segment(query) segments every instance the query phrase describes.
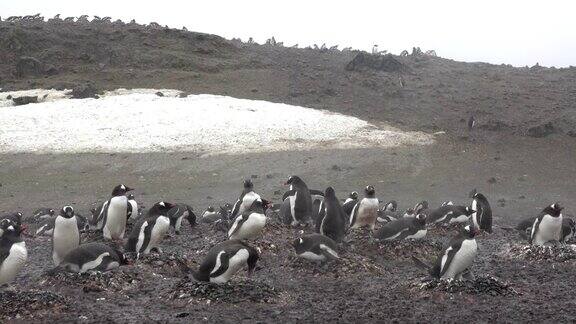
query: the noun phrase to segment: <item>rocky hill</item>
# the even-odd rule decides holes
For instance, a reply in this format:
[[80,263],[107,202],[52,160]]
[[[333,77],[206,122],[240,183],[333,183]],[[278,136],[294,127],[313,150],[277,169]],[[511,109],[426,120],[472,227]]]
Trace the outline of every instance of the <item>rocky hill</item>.
[[479,63],[463,63],[415,52],[406,56],[376,55],[355,51],[342,51],[335,49],[289,48],[276,44],[259,45],[226,40],[217,36],[152,25],[142,25],[104,20],[90,22],[84,19],[76,21],[28,19],[0,22],[0,86],[3,90],[44,87],[71,88],[88,83],[97,90],[140,87],[174,88],[193,93],[223,94],[243,98],[267,100],[324,109],[356,116],[375,122],[386,121],[405,129],[417,129],[431,132],[444,131],[456,136],[467,134],[467,119],[473,115],[478,123],[477,133],[487,137],[511,134],[541,137],[553,134],[557,136],[576,136],[576,68],[559,69],[538,67],[515,68],[510,66]]

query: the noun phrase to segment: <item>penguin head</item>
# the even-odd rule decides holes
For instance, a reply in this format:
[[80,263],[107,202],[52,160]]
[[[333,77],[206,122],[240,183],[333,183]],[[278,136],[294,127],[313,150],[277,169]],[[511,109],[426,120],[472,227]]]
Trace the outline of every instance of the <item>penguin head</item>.
[[126,195],[126,193],[133,190],[133,189],[123,184],[121,184],[114,187],[112,194],[113,197],[122,196]]
[[463,227],[463,233],[466,238],[474,238],[478,233],[478,229],[472,224],[470,224]]
[[133,194],[128,194],[127,196],[128,200],[134,200],[135,198]]
[[302,249],[304,243],[304,239],[302,238],[297,238],[299,239],[295,239],[292,243],[292,245],[296,251],[297,254],[301,254],[303,252]]
[[349,194],[349,198],[354,199],[354,200],[358,199],[358,192],[354,191],[353,191]]
[[465,209],[465,213],[468,217],[469,216],[476,212],[476,210],[472,209],[473,208],[467,206]]
[[558,202],[555,203],[545,208],[544,211],[547,214],[551,216],[556,217],[560,216],[563,209]]
[[65,206],[61,209],[60,213],[60,217],[61,216],[65,218],[71,218],[75,216],[74,210],[72,206]]
[[243,183],[243,187],[246,189],[253,189],[254,186],[252,180],[250,179],[245,179]]
[[331,187],[327,187],[325,190],[325,198],[331,197],[335,197],[335,190]]
[[52,209],[49,210],[49,215],[52,216],[56,215],[55,214],[55,211]]
[[215,210],[213,206],[209,206],[207,209],[208,212],[214,212]]
[[7,236],[17,236],[19,235],[21,231],[19,226],[13,221],[9,219],[2,219],[0,222],[0,237]]
[[176,206],[175,205],[175,204],[163,201],[161,201],[156,203],[152,206],[148,212],[149,217],[150,216],[157,216],[161,215],[166,216],[169,210]]
[[302,182],[301,178],[295,175],[293,175],[289,177],[285,184],[286,185],[292,185],[302,183]]
[[384,211],[395,212],[397,209],[397,202],[394,200],[393,200],[389,202],[384,206]]
[[370,197],[370,198],[374,197],[375,193],[375,188],[371,185],[369,185],[365,187],[365,193],[366,197]]
[[428,217],[424,214],[417,214],[415,218],[416,223],[420,224],[421,225],[425,225],[426,223],[426,219]]
[[478,193],[476,188],[472,189],[469,193],[469,198],[474,198],[476,195]]

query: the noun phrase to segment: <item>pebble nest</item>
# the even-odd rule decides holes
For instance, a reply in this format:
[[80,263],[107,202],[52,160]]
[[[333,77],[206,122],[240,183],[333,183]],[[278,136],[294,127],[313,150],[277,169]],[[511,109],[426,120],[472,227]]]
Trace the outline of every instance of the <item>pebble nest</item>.
[[34,314],[38,316],[42,311],[53,314],[61,312],[67,308],[67,299],[53,292],[32,290],[28,291],[13,291],[5,290],[0,292],[0,319],[5,320],[16,319]]
[[531,261],[545,261],[564,262],[576,259],[576,245],[564,245],[566,244],[541,246],[531,245],[523,245],[513,244],[503,253],[511,257],[520,258]]
[[155,272],[161,272],[171,276],[179,276],[186,273],[187,260],[183,257],[176,253],[151,253],[147,255],[142,255],[137,262],[143,264],[148,265],[153,268]]
[[115,270],[106,272],[92,272],[80,274],[67,272],[59,272],[51,274],[46,274],[46,279],[39,284],[41,285],[56,286],[60,285],[77,286],[82,287],[82,291],[86,293],[92,292],[113,291],[113,292],[124,291],[136,287],[141,280],[143,280],[140,274],[132,267],[122,267]]
[[279,295],[278,289],[264,282],[248,280],[240,281],[236,281],[224,284],[220,284],[192,281],[188,279],[183,279],[176,284],[170,297],[172,299],[189,299],[189,302],[193,301],[194,299],[227,303],[253,302],[260,303],[268,303],[273,302],[275,298]]
[[448,280],[436,279],[423,283],[414,284],[421,290],[454,293],[464,293],[477,295],[480,294],[485,294],[493,296],[511,296],[518,295],[518,292],[514,290],[510,284],[490,275],[481,275],[472,280]]

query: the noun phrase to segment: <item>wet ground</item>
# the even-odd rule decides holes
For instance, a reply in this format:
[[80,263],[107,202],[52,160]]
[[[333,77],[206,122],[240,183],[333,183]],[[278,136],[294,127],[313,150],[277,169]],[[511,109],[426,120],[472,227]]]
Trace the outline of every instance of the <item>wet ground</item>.
[[[13,286],[24,303],[8,305],[5,297],[0,302],[0,316],[3,320],[14,319],[43,322],[55,321],[124,322],[147,321],[194,322],[296,322],[441,321],[454,322],[567,321],[576,321],[575,300],[574,257],[556,257],[556,252],[526,251],[519,236],[511,227],[526,216],[535,215],[547,204],[560,200],[569,215],[576,209],[573,199],[576,143],[563,138],[520,139],[512,138],[496,142],[439,139],[438,144],[425,147],[275,153],[201,158],[187,153],[158,154],[0,155],[0,213],[19,210],[28,215],[38,207],[60,208],[63,204],[71,204],[84,215],[95,202],[106,198],[115,184],[124,183],[135,188],[136,199],[147,208],[159,200],[189,203],[200,214],[206,207],[233,201],[240,191],[243,178],[252,176],[257,192],[277,202],[285,189],[282,184],[289,174],[299,174],[313,189],[335,186],[339,198],[345,198],[347,192],[372,184],[382,200],[397,199],[401,208],[407,208],[426,198],[435,207],[445,200],[467,203],[469,190],[476,188],[488,196],[494,209],[495,233],[478,236],[479,255],[473,267],[477,282],[464,286],[435,285],[422,287],[422,271],[411,264],[410,255],[432,260],[441,245],[452,234],[452,230],[432,230],[424,242],[380,245],[361,235],[350,233],[348,243],[339,247],[342,260],[319,265],[296,259],[289,243],[301,232],[269,221],[263,238],[254,242],[263,252],[256,272],[248,279],[242,271],[228,285],[214,286],[193,282],[178,263],[183,260],[190,267],[196,267],[209,248],[224,239],[225,234],[204,223],[191,229],[186,222],[181,235],[166,238],[161,255],[151,255],[136,263],[105,274],[87,275],[45,274],[52,267],[49,238],[26,237],[29,254],[28,264]],[[560,248],[557,253],[570,256],[567,248]],[[28,308],[27,298],[35,300]]]

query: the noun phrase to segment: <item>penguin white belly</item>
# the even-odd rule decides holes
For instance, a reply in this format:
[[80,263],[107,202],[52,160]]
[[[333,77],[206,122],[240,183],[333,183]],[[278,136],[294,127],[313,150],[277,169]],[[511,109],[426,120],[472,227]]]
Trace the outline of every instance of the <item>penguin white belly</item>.
[[469,221],[469,216],[465,215],[460,215],[460,216],[452,218],[449,220],[449,224],[460,223],[464,223]]
[[149,222],[145,221],[140,228],[138,239],[135,250],[137,254],[139,254],[143,246],[145,239],[145,230],[148,225],[148,223]]
[[294,226],[298,225],[299,222],[296,217],[295,211],[296,201],[298,194],[298,192],[295,192],[294,195],[289,197],[290,203],[290,208],[293,221],[292,222],[292,226]]
[[116,240],[123,239],[126,225],[127,215],[127,203],[128,205],[127,197],[123,196],[118,196],[112,198],[109,203],[106,222],[104,226],[103,233],[104,237],[108,239]]
[[[239,225],[239,217],[231,229],[231,233],[234,233],[230,237],[230,239],[250,239],[255,238],[261,235],[262,231],[265,226],[266,222],[266,216],[262,214],[256,213],[252,213],[245,222]],[[240,226],[240,228],[236,229],[237,226]]]
[[80,242],[80,238],[76,218],[74,217],[68,219],[60,216],[58,216],[55,221],[53,232],[53,249],[52,254],[53,260],[56,266],[60,264],[66,255],[72,250],[78,247]]
[[101,254],[95,259],[87,262],[82,265],[78,272],[80,273],[84,273],[88,271],[93,270],[99,267],[102,263],[104,258],[109,256],[110,254],[107,252],[105,252]]
[[244,195],[244,196],[239,208],[238,215],[242,214],[251,207],[253,202],[258,199],[262,198],[256,193],[252,191]]
[[5,259],[0,266],[0,285],[4,284],[9,283],[14,280],[23,267],[27,260],[27,251],[26,246],[24,242],[13,243],[10,249],[9,254]]
[[358,212],[357,217],[353,226],[353,228],[356,228],[368,225],[372,228],[374,228],[377,217],[377,213],[379,205],[378,199],[374,198],[365,198],[361,201]]
[[[460,248],[456,253],[444,274],[442,277],[444,279],[459,279],[464,271],[472,265],[477,253],[477,242],[473,239],[468,239],[463,241]],[[442,263],[444,268],[447,257],[447,252],[443,258]]]
[[299,257],[312,261],[325,261],[326,259],[326,257],[325,256],[321,254],[319,255],[309,251],[307,251],[298,255]]
[[134,219],[138,217],[138,205],[136,201],[134,200],[130,200],[129,202],[131,206],[132,212],[130,218],[130,219]]
[[562,216],[557,217],[553,217],[549,215],[545,215],[542,219],[539,225],[538,230],[533,240],[533,244],[539,245],[543,245],[548,242],[552,241],[559,240],[561,235],[562,221]]
[[169,229],[170,223],[169,218],[165,216],[159,216],[156,220],[155,224],[151,232],[151,236],[149,242],[149,243],[144,252],[146,254],[148,254],[152,248],[157,248],[160,243],[163,239]]
[[422,229],[413,234],[408,236],[404,239],[412,239],[417,240],[422,239],[426,236],[427,232],[427,229]]
[[472,220],[475,228],[478,229],[480,228],[479,224],[480,224],[478,217],[477,206],[477,200],[475,199],[473,199],[471,207],[475,212],[471,215]]
[[[237,272],[245,265],[247,261],[249,256],[249,252],[245,249],[241,249],[236,252],[236,254],[230,258],[228,263],[228,267],[225,272],[220,275],[216,277],[211,277],[210,282],[219,284],[228,282],[233,275]],[[212,271],[211,274],[216,272],[222,265],[221,260],[221,255],[225,252],[221,252],[217,257],[216,265]]]

